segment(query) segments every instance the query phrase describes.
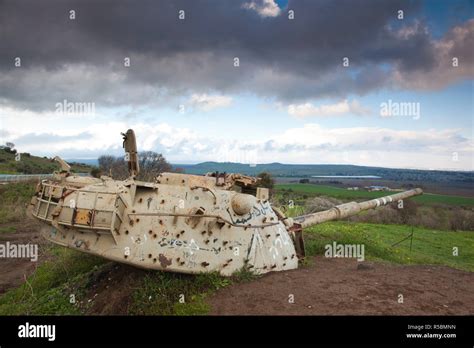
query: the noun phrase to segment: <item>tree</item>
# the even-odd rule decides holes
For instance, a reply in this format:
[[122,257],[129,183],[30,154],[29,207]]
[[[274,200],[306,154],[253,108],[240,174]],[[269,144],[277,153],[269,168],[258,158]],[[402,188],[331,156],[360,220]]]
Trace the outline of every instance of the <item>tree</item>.
[[167,172],[171,171],[172,167],[171,166],[162,155],[152,151],[145,151],[139,153],[139,165],[140,171],[137,179],[145,181],[151,181],[162,172]]
[[121,180],[125,179],[129,176],[126,164],[122,157],[117,157],[108,155],[104,155],[99,157],[98,161],[99,163],[99,168],[101,172],[105,175],[111,176],[115,179]]
[[2,149],[8,153],[15,154],[17,153],[17,150],[14,149],[15,145],[14,143],[8,142],[3,146],[1,146]]
[[257,177],[261,180],[259,181],[258,186],[261,187],[265,187],[269,189],[273,189],[274,185],[274,180],[271,175],[270,173],[266,172],[261,172],[263,173],[259,173]]
[[[156,176],[163,172],[172,170],[171,166],[162,155],[152,151],[146,151],[138,153],[138,158],[140,171],[137,177],[138,180],[147,181],[153,181]],[[122,180],[128,178],[129,174],[126,162],[123,157],[118,157],[105,155],[99,157],[98,161],[99,163],[99,170],[105,175],[110,175],[115,179]]]

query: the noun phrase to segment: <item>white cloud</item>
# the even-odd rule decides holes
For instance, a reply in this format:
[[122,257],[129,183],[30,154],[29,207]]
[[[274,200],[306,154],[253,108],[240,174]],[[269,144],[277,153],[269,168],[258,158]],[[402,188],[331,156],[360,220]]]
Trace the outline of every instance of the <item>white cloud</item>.
[[[237,133],[211,137],[187,127],[174,126],[164,122],[146,122],[133,119],[127,122],[111,121],[98,115],[94,122],[86,122],[74,119],[47,118],[23,112],[16,113],[12,111],[8,116],[2,116],[1,137],[0,142],[12,141],[20,152],[29,152],[36,155],[52,157],[57,154],[66,158],[95,158],[103,154],[123,155],[120,133],[130,128],[135,129],[139,149],[161,152],[170,161],[176,163],[200,162],[205,161],[256,163],[280,162],[285,163],[342,163],[362,165],[409,168],[422,168],[474,170],[473,160],[474,155],[472,138],[464,137],[462,129],[399,130],[377,127],[328,128],[315,123],[310,123],[273,134],[261,134],[256,138],[243,139]],[[454,161],[453,153],[457,153],[458,160]]]
[[253,10],[257,12],[261,17],[275,17],[279,15],[281,10],[280,9],[278,5],[273,1],[275,0],[253,0],[250,2],[245,3],[241,6],[245,9]]
[[340,102],[333,104],[329,104],[317,106],[309,102],[301,104],[292,104],[288,105],[288,113],[293,116],[299,118],[314,117],[337,116],[345,114],[353,114],[361,116],[370,114],[370,110],[360,105],[358,101],[354,100],[349,103],[347,99]]
[[190,98],[189,102],[191,106],[199,110],[204,111],[209,111],[213,109],[222,107],[226,107],[231,105],[233,100],[232,97],[219,95],[197,94],[193,94]]

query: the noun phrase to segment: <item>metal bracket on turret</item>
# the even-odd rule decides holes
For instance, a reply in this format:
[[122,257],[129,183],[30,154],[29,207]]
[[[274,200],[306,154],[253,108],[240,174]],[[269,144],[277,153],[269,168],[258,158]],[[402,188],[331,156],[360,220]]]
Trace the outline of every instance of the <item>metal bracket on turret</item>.
[[292,223],[294,224],[289,228],[289,231],[294,233],[293,234],[294,238],[293,239],[298,259],[301,260],[305,258],[305,248],[303,234],[303,230],[301,224],[296,223]]

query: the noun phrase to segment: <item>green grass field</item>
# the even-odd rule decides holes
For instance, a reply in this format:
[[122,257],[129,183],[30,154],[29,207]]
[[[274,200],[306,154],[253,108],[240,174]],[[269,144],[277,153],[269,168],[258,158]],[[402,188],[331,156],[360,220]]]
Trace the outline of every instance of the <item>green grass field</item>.
[[[26,217],[26,207],[34,193],[36,184],[33,182],[23,182],[4,185],[0,185],[0,224],[8,223],[16,221],[20,221]],[[8,229],[10,226],[4,226],[3,229]]]
[[[342,188],[324,185],[306,184],[277,184],[275,187],[277,191],[288,190],[298,193],[303,193],[309,195],[319,195],[332,197],[340,199],[370,199],[377,198],[396,193],[397,192],[383,192],[353,191]],[[411,198],[416,202],[426,204],[445,204],[461,206],[474,206],[474,198],[468,197],[444,195],[425,193],[421,196]]]
[[[339,221],[335,222],[329,222],[306,229],[304,234],[307,251],[310,255],[324,255],[325,245],[335,242],[342,244],[365,244],[365,258],[371,260],[389,262],[400,264],[413,264],[446,265],[454,268],[474,272],[474,233],[432,230],[423,228],[413,228],[412,248],[410,252],[410,238],[395,246],[392,246],[411,234],[412,230],[411,226],[359,223]],[[453,255],[453,248],[458,248],[458,256]]]

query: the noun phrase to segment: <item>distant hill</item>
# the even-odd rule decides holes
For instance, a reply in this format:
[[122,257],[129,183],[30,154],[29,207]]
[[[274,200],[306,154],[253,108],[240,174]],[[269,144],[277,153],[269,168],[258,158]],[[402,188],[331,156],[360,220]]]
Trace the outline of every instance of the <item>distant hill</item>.
[[396,169],[377,167],[373,167],[350,165],[327,165],[323,164],[307,165],[297,165],[276,163],[260,164],[253,166],[246,164],[226,162],[222,163],[218,162],[206,162],[193,165],[174,164],[175,167],[183,168],[186,173],[193,174],[203,174],[217,171],[231,173],[241,173],[254,176],[262,172],[270,172],[273,176],[286,177],[306,177],[326,175],[352,176],[375,175],[387,180],[426,181],[435,182],[453,182],[474,183],[474,172],[437,171],[406,169]]
[[[60,168],[59,164],[55,161],[46,157],[40,157],[32,155],[28,153],[21,153],[19,162],[15,160],[16,155],[15,151],[8,148],[0,148],[0,174],[48,174]],[[89,173],[93,166],[67,161],[71,166],[71,171],[78,173]]]
[[[268,172],[277,177],[311,178],[313,176],[365,176],[369,175],[378,176],[385,180],[420,182],[432,182],[457,183],[470,184],[474,183],[474,172],[447,171],[433,170],[398,169],[350,165],[316,164],[291,164],[273,163],[259,164],[252,166],[247,164],[228,162],[205,162],[197,164],[172,164],[174,168],[182,168],[185,173],[202,175],[209,172],[216,172],[239,173],[254,176],[262,172]],[[57,163],[45,157],[39,157],[24,153],[19,162],[15,161],[15,155],[4,148],[0,148],[0,174],[42,174],[51,173],[60,167]],[[98,166],[98,159],[68,159],[67,161],[75,172],[90,172],[93,166]]]
[[98,167],[99,163],[98,164],[98,159],[64,159],[69,163],[78,163],[85,164],[89,166],[93,166]]

